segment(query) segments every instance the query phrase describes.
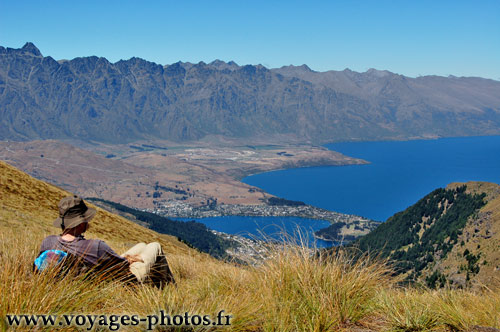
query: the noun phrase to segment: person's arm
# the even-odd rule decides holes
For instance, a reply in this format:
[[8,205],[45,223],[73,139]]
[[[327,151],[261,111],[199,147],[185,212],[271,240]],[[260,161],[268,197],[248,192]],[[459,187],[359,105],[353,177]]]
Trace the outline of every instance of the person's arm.
[[114,278],[127,278],[130,273],[129,265],[130,265],[129,261],[125,258],[119,255],[102,240],[98,240],[98,262],[97,269]]
[[110,247],[103,241],[99,240],[98,247],[98,252],[99,260],[112,260],[117,262],[118,263],[122,263],[127,262],[129,261],[125,258],[119,255]]
[[101,259],[114,261],[117,263],[124,263],[125,260],[129,265],[135,262],[143,262],[143,259],[138,255],[130,255],[120,256],[103,241],[99,241],[99,250]]

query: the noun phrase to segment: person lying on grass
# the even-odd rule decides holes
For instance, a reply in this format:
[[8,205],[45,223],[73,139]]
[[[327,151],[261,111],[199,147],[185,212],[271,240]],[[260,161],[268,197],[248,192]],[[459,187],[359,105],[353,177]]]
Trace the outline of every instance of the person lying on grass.
[[60,250],[75,258],[86,267],[101,270],[112,271],[117,274],[130,272],[139,283],[150,282],[161,288],[169,282],[175,283],[174,278],[160,244],[156,242],[147,244],[141,243],[134,246],[122,255],[117,255],[104,241],[96,239],[85,239],[83,235],[89,228],[89,222],[95,216],[97,211],[92,208],[88,208],[82,198],[75,195],[63,198],[58,204],[59,216],[52,225],[62,228],[62,235],[50,235],[43,240],[39,254],[39,258],[45,251]]

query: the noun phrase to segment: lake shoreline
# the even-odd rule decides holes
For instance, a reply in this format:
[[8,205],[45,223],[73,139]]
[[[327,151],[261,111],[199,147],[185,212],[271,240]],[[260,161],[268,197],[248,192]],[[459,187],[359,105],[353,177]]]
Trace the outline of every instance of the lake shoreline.
[[[494,172],[494,168],[500,170],[499,161],[493,156],[495,151],[500,151],[500,135],[488,135],[486,136],[443,137],[421,138],[408,140],[356,141],[328,144],[323,147],[349,157],[368,161],[361,167],[357,165],[345,165],[353,167],[319,167],[290,169],[263,173],[243,179],[244,183],[260,188],[270,194],[304,202],[325,209],[350,214],[361,215],[371,219],[384,221],[392,215],[415,203],[418,199],[433,190],[453,182],[483,181],[500,183],[500,177]],[[382,212],[372,212],[374,207]]]
[[[252,217],[295,218],[319,220],[327,221],[330,225],[335,224],[342,224],[342,234],[346,234],[354,236],[358,236],[366,234],[378,226],[379,222],[355,215],[349,215],[323,209],[308,205],[291,206],[285,205],[275,206],[263,204],[261,205],[217,205],[210,207],[192,207],[185,203],[178,203],[178,202],[162,209],[157,209],[147,212],[152,212],[166,217],[173,218],[192,219],[203,222],[203,218],[232,217]],[[337,241],[329,239],[328,241]]]

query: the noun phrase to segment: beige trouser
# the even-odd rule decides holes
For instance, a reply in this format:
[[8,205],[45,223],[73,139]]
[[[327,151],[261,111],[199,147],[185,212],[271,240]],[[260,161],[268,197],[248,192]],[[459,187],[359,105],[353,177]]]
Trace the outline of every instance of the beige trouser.
[[142,258],[143,262],[135,262],[130,265],[130,270],[132,274],[134,274],[138,281],[142,283],[150,279],[156,286],[163,287],[166,283],[175,282],[167,261],[160,244],[156,242],[153,242],[146,245],[145,243],[138,243],[123,254],[122,256],[129,255],[138,255]]

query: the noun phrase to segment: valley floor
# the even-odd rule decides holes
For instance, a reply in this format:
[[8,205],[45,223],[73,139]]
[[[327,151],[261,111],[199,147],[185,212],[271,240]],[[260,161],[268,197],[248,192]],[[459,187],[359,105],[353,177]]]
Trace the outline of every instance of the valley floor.
[[0,142],[0,159],[9,163],[38,178],[43,179],[86,197],[97,197],[139,208],[153,208],[179,201],[195,206],[203,206],[215,201],[219,204],[256,205],[265,202],[271,195],[258,188],[242,183],[240,179],[251,174],[287,168],[314,166],[360,164],[366,161],[348,157],[325,148],[306,145],[223,145],[216,147],[210,144],[197,142],[190,145],[179,146],[169,142],[140,142],[118,145],[91,144],[82,142],[70,142],[71,144],[50,140],[48,141],[16,142]]

